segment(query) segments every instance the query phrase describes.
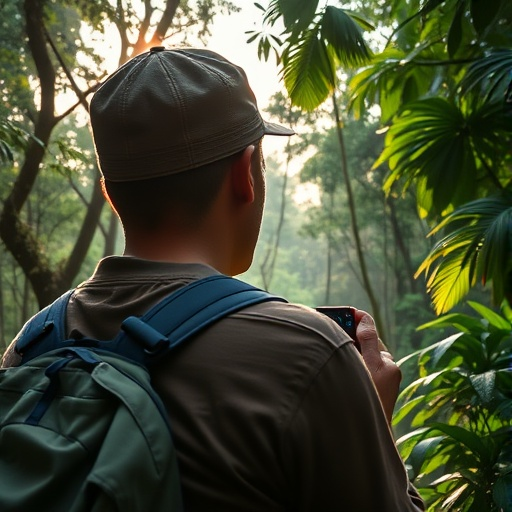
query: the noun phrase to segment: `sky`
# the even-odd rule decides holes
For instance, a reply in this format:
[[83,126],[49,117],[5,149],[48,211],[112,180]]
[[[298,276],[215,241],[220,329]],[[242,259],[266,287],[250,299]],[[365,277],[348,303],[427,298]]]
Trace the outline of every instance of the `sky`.
[[241,12],[226,16],[217,16],[212,27],[212,36],[208,42],[208,48],[221,54],[244,69],[248,76],[249,81],[262,108],[267,102],[268,98],[282,87],[278,74],[278,70],[275,64],[275,58],[271,55],[268,62],[260,61],[257,55],[257,45],[256,41],[248,45],[246,42],[249,36],[245,32],[251,30],[257,30],[261,29],[262,11],[256,8],[251,1],[243,3]]

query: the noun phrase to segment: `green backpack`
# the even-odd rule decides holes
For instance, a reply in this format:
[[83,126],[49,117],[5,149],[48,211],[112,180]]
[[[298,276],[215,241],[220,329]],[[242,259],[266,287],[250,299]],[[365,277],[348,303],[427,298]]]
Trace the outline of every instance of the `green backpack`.
[[220,318],[254,303],[281,299],[240,281],[220,274],[192,283],[169,296],[140,318],[130,317],[125,320],[117,337],[107,342],[89,339],[74,340],[64,337],[64,318],[70,291],[27,322],[16,341],[16,351],[22,355],[22,365],[0,371],[0,512],[30,512],[34,511],[63,512],[107,511],[130,512],[171,512],[183,510],[177,459],[164,406],[152,387],[148,369],[174,348]]

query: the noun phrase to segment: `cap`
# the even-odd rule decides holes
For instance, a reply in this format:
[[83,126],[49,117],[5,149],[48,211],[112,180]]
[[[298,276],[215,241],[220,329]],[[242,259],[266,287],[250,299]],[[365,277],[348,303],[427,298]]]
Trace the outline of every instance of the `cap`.
[[293,135],[293,130],[263,120],[244,71],[220,55],[206,49],[170,49],[156,47],[130,60],[110,76],[95,93],[90,104],[90,118],[96,151],[101,171],[105,178],[112,181],[131,181],[152,178],[190,170],[234,154],[260,139],[264,135]]

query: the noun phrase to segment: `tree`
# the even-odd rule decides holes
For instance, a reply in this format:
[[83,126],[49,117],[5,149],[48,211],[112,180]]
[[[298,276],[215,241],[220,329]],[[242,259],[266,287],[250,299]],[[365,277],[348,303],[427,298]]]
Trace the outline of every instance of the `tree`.
[[[270,238],[262,261],[260,264],[260,270],[264,289],[269,289],[271,285],[275,270],[278,252],[280,248],[281,236],[285,221],[287,207],[289,175],[289,169],[292,159],[298,157],[304,152],[308,145],[307,139],[300,139],[299,142],[294,143],[290,137],[288,139],[285,151],[286,158],[282,180],[280,199],[279,214],[274,231],[270,234]],[[308,116],[303,113],[301,109],[294,108],[285,97],[282,93],[276,93],[271,99],[272,103],[266,108],[267,112],[279,122],[295,129],[302,119],[302,125],[309,123]]]
[[[120,63],[155,44],[160,44],[173,34],[180,37],[193,26],[199,26],[199,35],[207,36],[208,26],[217,8],[229,12],[236,8],[226,0],[192,2],[169,0],[164,4],[154,1],[141,2],[121,1],[114,6],[108,1],[86,2],[79,0],[64,0],[60,2],[45,0],[18,0],[2,6],[5,21],[0,30],[2,39],[1,58],[6,64],[6,74],[1,83],[3,96],[8,99],[0,109],[2,123],[19,123],[29,135],[18,161],[1,169],[15,168],[16,173],[7,193],[2,196],[0,219],[0,237],[7,251],[11,253],[29,281],[40,308],[72,285],[88,252],[99,222],[103,201],[93,154],[82,147],[61,143],[56,154],[51,154],[55,129],[81,108],[87,110],[88,95],[95,90],[103,77],[102,60],[92,47],[82,36],[81,21],[103,38],[107,27],[114,25],[118,31],[120,42]],[[68,184],[70,175],[64,171],[75,167],[83,153],[88,163],[82,166],[82,174],[74,177],[72,181],[88,179],[92,186],[80,196],[85,207],[81,216],[81,225],[72,248],[56,262],[44,244],[43,239],[31,223],[27,210],[30,197],[38,180],[45,179],[46,170],[52,167],[67,175]],[[58,99],[64,95],[71,96],[70,105],[59,112]],[[114,232],[105,237],[110,243],[106,252],[111,251]],[[8,146],[1,144],[2,153],[9,161]]]

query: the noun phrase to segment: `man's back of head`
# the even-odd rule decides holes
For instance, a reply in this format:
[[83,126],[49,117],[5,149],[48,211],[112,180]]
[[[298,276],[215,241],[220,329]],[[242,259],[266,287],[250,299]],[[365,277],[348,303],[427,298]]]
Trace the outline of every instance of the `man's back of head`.
[[[105,194],[123,223],[129,253],[152,259],[182,261],[187,258],[205,262],[224,272],[244,271],[251,260],[261,219],[264,190],[259,154],[254,149],[264,135],[292,135],[293,130],[263,121],[244,70],[209,50],[188,49],[168,50],[158,46],[132,59],[108,78],[95,94],[90,105],[91,124],[98,160],[103,177]],[[235,248],[247,246],[240,263],[236,262]],[[224,187],[223,205],[216,202]],[[246,203],[255,205],[252,210],[245,209]]]

